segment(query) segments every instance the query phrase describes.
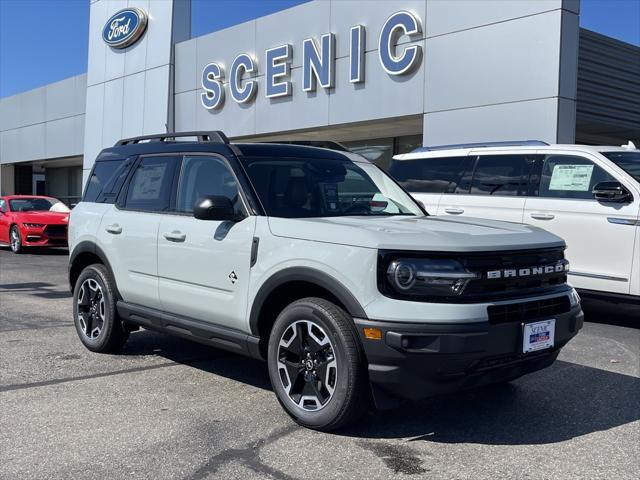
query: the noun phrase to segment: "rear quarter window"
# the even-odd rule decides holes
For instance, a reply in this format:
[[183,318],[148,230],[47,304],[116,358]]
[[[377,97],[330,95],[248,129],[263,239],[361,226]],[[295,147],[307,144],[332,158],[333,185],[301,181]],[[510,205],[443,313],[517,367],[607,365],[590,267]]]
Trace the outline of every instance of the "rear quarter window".
[[389,174],[393,177],[408,191],[414,193],[443,193],[452,191],[455,187],[466,156],[452,157],[430,158],[410,160],[394,160],[389,170]]
[[108,203],[113,205],[123,184],[128,174],[134,159],[134,157],[122,160],[102,161],[95,164],[88,182],[83,199],[84,202]]

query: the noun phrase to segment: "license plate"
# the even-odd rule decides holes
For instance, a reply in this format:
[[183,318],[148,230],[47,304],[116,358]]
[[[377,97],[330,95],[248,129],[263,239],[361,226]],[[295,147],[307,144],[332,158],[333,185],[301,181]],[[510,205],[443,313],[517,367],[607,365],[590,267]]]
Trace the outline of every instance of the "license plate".
[[555,319],[550,319],[548,320],[525,324],[523,334],[523,353],[526,353],[546,349],[554,346],[555,328]]

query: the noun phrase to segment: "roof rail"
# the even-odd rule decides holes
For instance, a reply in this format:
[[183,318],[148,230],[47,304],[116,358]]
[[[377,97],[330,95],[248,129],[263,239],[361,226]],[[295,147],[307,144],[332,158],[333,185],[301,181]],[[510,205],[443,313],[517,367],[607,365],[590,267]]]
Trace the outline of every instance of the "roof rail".
[[327,140],[275,140],[266,142],[264,143],[277,144],[285,144],[294,145],[309,146],[330,149],[340,151],[350,151],[348,148],[338,142]]
[[423,152],[441,150],[469,148],[483,148],[498,147],[521,146],[548,146],[548,143],[540,140],[517,140],[513,141],[502,141],[486,142],[468,143],[444,145],[421,147],[415,149],[410,153],[419,152]]
[[199,143],[221,143],[228,144],[229,141],[225,134],[221,131],[196,131],[192,132],[169,132],[161,134],[149,135],[133,137],[119,140],[115,145],[116,146],[130,145],[148,141],[149,142],[164,142],[172,139],[174,140],[181,137],[197,137]]

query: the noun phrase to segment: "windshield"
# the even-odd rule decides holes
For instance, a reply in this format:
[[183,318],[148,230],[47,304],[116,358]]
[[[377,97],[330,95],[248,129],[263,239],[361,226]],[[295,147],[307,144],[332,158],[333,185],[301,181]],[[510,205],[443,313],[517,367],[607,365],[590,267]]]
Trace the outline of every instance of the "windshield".
[[291,158],[285,159],[265,157],[248,157],[246,161],[247,171],[261,202],[269,216],[292,218],[357,216],[424,215],[413,199],[407,194],[389,177],[374,165],[366,163],[357,163],[347,160],[303,158]]
[[10,209],[14,212],[44,211],[61,212],[69,212],[68,207],[58,200],[46,198],[22,198],[20,199],[15,199],[9,200]]
[[640,182],[640,151],[630,152],[613,151],[611,152],[600,152],[606,157],[628,173],[637,181]]

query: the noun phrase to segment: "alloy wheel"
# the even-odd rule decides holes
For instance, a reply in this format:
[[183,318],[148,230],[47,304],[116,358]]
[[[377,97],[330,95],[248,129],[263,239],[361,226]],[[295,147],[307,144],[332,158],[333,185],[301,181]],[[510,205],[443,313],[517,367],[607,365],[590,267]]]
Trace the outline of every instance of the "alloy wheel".
[[102,288],[96,280],[89,278],[82,283],[78,296],[77,304],[79,324],[85,336],[89,339],[94,340],[98,338],[104,325],[106,306]]
[[19,232],[16,228],[12,228],[11,231],[10,245],[12,250],[15,251],[19,250],[20,244],[20,236]]
[[282,385],[289,399],[300,408],[307,411],[317,411],[326,406],[333,396],[337,383],[337,362],[334,347],[324,329],[314,322],[307,320],[298,320],[287,327],[280,338],[277,357],[279,374]]

